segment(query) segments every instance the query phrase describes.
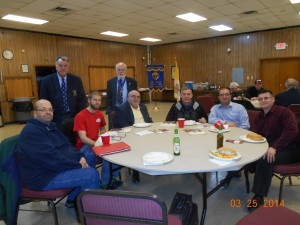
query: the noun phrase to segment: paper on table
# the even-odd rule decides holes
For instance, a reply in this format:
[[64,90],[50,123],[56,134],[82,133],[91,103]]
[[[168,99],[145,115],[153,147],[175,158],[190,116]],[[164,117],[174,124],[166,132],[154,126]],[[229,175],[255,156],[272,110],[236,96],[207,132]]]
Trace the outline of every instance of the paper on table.
[[188,134],[193,135],[205,134],[206,132],[203,131],[199,129],[185,129],[185,130]]
[[149,135],[147,134],[151,134],[154,132],[147,130],[143,131],[137,132],[135,134],[140,136]]
[[118,132],[124,133],[128,133],[133,129],[130,127],[126,127],[128,128],[123,128]]
[[215,159],[210,159],[208,160],[220,166],[225,166],[229,164],[235,162],[233,161],[227,161]]

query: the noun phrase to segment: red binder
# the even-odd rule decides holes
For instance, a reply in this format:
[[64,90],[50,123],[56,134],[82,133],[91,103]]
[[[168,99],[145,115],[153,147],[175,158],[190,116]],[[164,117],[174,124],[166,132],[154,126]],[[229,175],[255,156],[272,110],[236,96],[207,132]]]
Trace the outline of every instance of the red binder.
[[100,156],[109,155],[107,154],[112,154],[120,152],[128,151],[132,148],[129,145],[124,142],[116,142],[118,143],[114,143],[107,145],[98,146],[92,147],[93,152],[97,155]]

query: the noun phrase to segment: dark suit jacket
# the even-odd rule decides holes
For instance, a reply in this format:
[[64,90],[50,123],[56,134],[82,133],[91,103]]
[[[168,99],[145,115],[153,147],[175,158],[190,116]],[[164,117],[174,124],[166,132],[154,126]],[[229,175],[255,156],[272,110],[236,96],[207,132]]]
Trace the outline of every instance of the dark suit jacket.
[[[106,114],[110,114],[114,110],[117,97],[117,82],[118,78],[116,77],[114,77],[107,82],[107,87],[106,94],[107,92],[106,100],[107,106],[106,110]],[[128,93],[133,90],[137,90],[137,82],[133,79],[129,77],[125,77],[127,86]]]
[[[50,101],[54,110],[55,108],[53,120],[59,128],[62,122],[63,110],[63,101],[62,94],[58,78],[56,73],[44,77],[41,81],[40,92],[40,99],[46,99]],[[71,117],[73,117],[80,111],[85,108],[87,104],[86,101],[86,97],[81,79],[81,78],[75,75],[69,74],[67,76],[67,95],[68,103],[70,110]]]
[[[126,103],[119,107],[116,107],[115,111],[116,115],[115,117],[116,119],[116,124],[117,128],[121,128],[129,126],[132,126],[134,123],[134,115],[130,105],[127,101]],[[149,114],[147,108],[144,104],[140,103],[139,106],[145,122],[147,123],[151,123],[153,122],[152,119]]]
[[287,107],[292,104],[300,104],[300,93],[296,88],[292,88],[286,91],[282,92],[275,96],[275,104],[281,106]]

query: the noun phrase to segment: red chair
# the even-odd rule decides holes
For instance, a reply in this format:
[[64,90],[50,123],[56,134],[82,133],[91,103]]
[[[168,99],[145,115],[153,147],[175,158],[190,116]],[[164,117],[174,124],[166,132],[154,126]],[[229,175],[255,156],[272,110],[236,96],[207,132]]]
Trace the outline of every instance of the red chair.
[[215,105],[214,101],[214,98],[213,97],[209,95],[204,95],[206,96],[198,96],[196,100],[204,109],[207,115],[208,113],[209,115],[211,108]]
[[266,225],[270,224],[275,225],[295,225],[300,223],[300,214],[287,208],[279,206],[275,207],[265,207],[261,206],[253,212],[249,214],[240,220],[236,225]]
[[295,114],[297,119],[300,119],[300,104],[291,104],[293,105],[289,105],[288,107],[293,113],[294,111],[294,115]]
[[291,176],[300,176],[300,162],[297,162],[299,163],[280,165],[274,165],[274,176],[280,179],[280,183],[279,198],[279,202],[281,202],[282,198],[283,186],[285,178],[289,177],[289,182],[291,186],[292,184]]
[[[73,189],[60,189],[48,191],[34,191],[27,188],[21,187],[21,179],[18,168],[16,162],[15,157],[10,157],[18,140],[19,136],[17,135],[6,139],[1,142],[0,146],[1,154],[0,153],[1,163],[5,158],[10,160],[8,162],[9,168],[5,166],[5,170],[1,172],[0,186],[4,188],[5,198],[5,203],[7,207],[5,211],[9,212],[7,219],[7,224],[17,224],[18,214],[19,210],[29,211],[46,212],[52,212],[53,214],[55,224],[58,225],[58,220],[56,210],[56,205],[70,193]],[[41,201],[47,201],[51,206],[51,211],[32,210],[26,209],[20,209],[20,206],[23,202],[34,201],[36,200]],[[5,176],[1,176],[5,174]]]
[[[36,191],[28,189],[23,187],[22,190],[21,195],[18,200],[17,202],[16,209],[16,213],[15,220],[17,225],[18,214],[19,210],[24,211],[34,211],[39,212],[52,213],[53,215],[55,225],[59,225],[58,220],[56,208],[56,205],[64,199],[72,190],[73,189],[61,189],[46,191]],[[51,206],[51,210],[44,211],[42,210],[25,209],[21,209],[20,206],[25,200],[25,202],[30,201],[45,201]]]
[[125,191],[91,190],[85,190],[77,197],[77,205],[81,223],[83,225],[134,225],[132,224],[141,225],[151,224],[156,225],[182,225],[180,219],[174,215],[168,215],[165,203],[163,201],[159,196],[148,193],[141,193]]

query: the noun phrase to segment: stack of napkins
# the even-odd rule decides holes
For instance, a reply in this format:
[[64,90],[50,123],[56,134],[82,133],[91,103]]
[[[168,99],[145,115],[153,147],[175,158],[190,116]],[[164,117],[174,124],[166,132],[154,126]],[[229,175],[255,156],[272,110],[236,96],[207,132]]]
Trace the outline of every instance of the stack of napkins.
[[235,161],[224,161],[216,159],[210,159],[208,160],[220,166],[225,166],[234,162]]

